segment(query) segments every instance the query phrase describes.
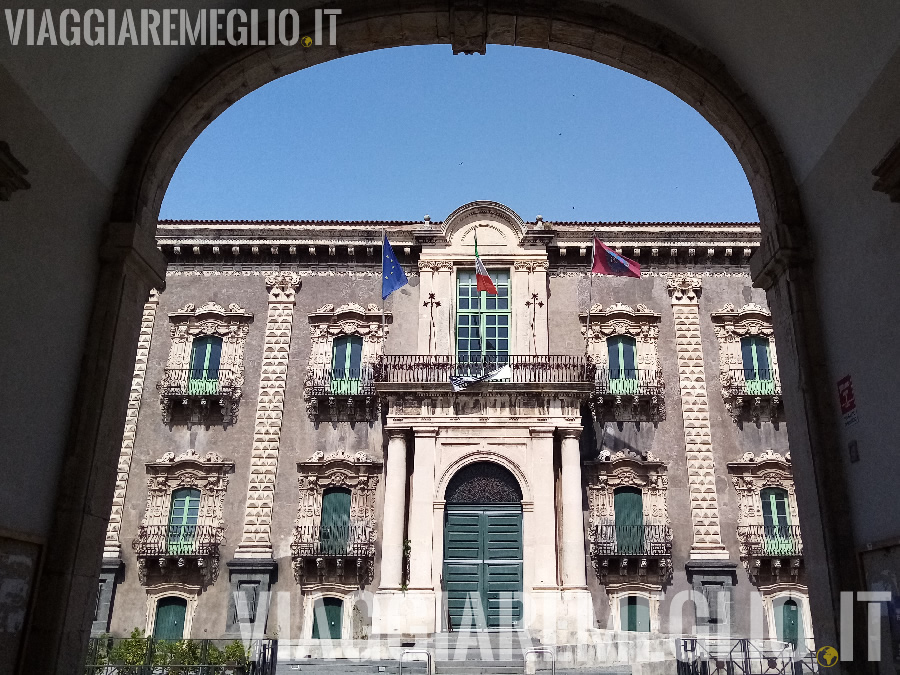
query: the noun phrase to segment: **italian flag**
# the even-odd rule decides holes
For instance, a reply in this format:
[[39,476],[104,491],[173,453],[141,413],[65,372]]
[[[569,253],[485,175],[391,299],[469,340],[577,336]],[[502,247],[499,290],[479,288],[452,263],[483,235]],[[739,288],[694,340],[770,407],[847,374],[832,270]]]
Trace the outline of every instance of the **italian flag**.
[[496,295],[498,294],[497,290],[484,265],[478,254],[477,241],[477,234],[475,238],[476,276],[477,288],[478,291],[485,291],[490,295]]

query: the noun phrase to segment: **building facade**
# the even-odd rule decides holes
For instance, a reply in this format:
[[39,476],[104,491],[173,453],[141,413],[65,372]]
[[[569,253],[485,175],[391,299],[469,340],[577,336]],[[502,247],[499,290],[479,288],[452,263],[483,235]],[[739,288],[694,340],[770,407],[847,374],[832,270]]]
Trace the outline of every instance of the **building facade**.
[[[751,287],[747,260],[761,241],[754,223],[564,223],[526,222],[501,203],[474,201],[438,222],[160,222],[157,241],[169,263],[165,291],[152,294],[145,307],[95,615],[94,633],[128,634],[135,627],[163,637],[277,636],[297,640],[427,635],[465,628],[525,627],[547,642],[574,642],[599,630],[750,635],[754,615],[761,617],[763,635],[804,646],[812,640],[803,557],[771,320],[763,291]],[[592,234],[643,265],[641,279],[589,275]],[[385,230],[410,283],[381,302],[381,229]],[[474,234],[497,289],[497,297],[476,290]]]

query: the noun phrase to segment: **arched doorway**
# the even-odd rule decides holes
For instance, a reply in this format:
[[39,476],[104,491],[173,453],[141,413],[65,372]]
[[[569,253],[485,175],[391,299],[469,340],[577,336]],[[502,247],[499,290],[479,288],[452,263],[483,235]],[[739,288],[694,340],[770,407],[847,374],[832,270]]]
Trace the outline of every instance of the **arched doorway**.
[[443,588],[447,598],[447,623],[450,630],[479,630],[517,627],[522,619],[523,562],[522,519],[522,493],[518,482],[511,472],[498,464],[484,461],[470,464],[459,470],[449,482],[446,493],[444,536]]

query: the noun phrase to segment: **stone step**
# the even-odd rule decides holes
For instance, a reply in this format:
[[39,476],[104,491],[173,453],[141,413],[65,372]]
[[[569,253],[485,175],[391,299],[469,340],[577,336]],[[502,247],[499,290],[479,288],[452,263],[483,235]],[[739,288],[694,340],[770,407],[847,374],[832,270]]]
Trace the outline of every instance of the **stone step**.
[[[305,674],[328,675],[332,674],[365,675],[373,674],[398,675],[399,671],[398,661],[394,660],[367,661],[344,659],[304,659],[303,661],[279,662],[276,669],[276,675],[292,675]],[[424,661],[404,661],[402,672],[406,675],[426,675],[426,665]]]

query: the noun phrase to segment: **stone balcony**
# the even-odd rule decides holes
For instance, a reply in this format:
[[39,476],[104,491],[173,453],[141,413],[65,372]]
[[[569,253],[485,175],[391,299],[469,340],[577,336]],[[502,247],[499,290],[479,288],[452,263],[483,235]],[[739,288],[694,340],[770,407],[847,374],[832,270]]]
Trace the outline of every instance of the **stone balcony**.
[[231,369],[219,369],[209,372],[201,372],[188,368],[180,369],[166,368],[162,380],[156,385],[160,395],[160,404],[164,423],[169,424],[178,421],[186,421],[193,424],[202,424],[213,420],[220,411],[222,424],[232,423],[236,420],[241,394],[241,383]]
[[590,556],[599,581],[604,584],[614,581],[642,580],[657,583],[665,583],[670,580],[672,572],[672,534],[670,526],[665,524],[626,525],[603,524],[593,526],[589,532]]
[[726,406],[734,421],[750,420],[754,421],[778,419],[783,412],[782,390],[779,376],[775,369],[769,369],[758,373],[748,372],[741,368],[728,370],[727,375],[723,375],[722,387]]
[[352,522],[346,526],[295,526],[291,546],[292,565],[297,583],[323,582],[327,580],[345,583],[354,580],[362,586],[371,581],[374,573],[376,531],[370,522]]
[[310,418],[314,420],[337,421],[374,421],[377,417],[378,408],[374,380],[374,367],[368,363],[357,369],[311,368],[307,370],[307,375],[304,387],[304,398]]
[[746,525],[738,527],[738,537],[743,561],[753,582],[779,582],[789,580],[797,583],[802,569],[803,545],[799,525]]
[[224,542],[224,528],[208,525],[141,525],[132,546],[138,560],[140,582],[146,586],[150,574],[167,577],[183,572],[188,575],[199,573],[205,584],[213,583],[218,575],[220,547]]
[[600,421],[644,421],[653,422],[665,420],[665,384],[661,369],[647,369],[619,370],[611,373],[609,367],[597,368],[594,393],[591,399],[591,405],[595,414]]

